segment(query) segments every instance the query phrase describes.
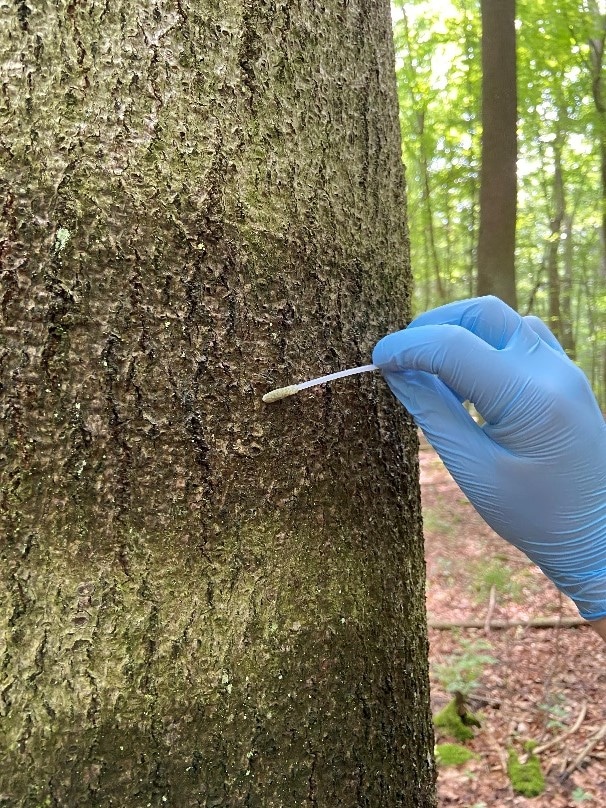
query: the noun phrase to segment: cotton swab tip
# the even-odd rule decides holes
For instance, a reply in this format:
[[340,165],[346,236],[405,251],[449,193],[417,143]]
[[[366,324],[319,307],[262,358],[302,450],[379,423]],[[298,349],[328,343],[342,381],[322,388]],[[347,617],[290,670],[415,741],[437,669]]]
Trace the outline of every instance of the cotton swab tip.
[[299,384],[295,384],[275,389],[263,395],[262,399],[264,403],[272,403],[292,395],[299,391]]

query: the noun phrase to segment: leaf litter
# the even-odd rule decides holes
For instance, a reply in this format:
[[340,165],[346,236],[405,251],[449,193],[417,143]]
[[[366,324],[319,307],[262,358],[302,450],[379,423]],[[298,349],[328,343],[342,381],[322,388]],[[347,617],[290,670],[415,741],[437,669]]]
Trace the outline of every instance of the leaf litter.
[[[606,644],[586,626],[574,627],[532,628],[525,624],[536,618],[578,618],[574,603],[559,594],[551,582],[518,551],[499,538],[473,510],[431,447],[421,438],[420,466],[427,569],[427,605],[429,625],[432,708],[434,715],[453,699],[452,681],[444,672],[458,667],[477,647],[495,661],[480,663],[472,681],[465,682],[465,697],[482,725],[465,745],[477,756],[462,765],[438,768],[439,808],[506,808],[523,805],[532,808],[570,808],[606,805]],[[530,798],[515,793],[506,773],[511,748],[523,759],[525,744],[534,741],[546,784],[543,794]],[[473,619],[484,625],[489,611],[491,620],[521,623],[507,629],[453,627],[445,630],[430,627],[435,622],[461,623]],[[449,741],[437,732],[436,741]]]

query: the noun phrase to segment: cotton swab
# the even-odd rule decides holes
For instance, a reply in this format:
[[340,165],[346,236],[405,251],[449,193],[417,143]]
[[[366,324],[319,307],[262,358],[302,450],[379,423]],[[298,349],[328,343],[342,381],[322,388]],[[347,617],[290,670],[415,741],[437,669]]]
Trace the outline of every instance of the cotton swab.
[[351,368],[334,373],[312,379],[304,382],[275,389],[263,395],[262,400],[266,403],[272,403],[292,395],[304,389],[314,386],[323,384],[336,379],[376,370],[379,368],[373,364],[366,365]]

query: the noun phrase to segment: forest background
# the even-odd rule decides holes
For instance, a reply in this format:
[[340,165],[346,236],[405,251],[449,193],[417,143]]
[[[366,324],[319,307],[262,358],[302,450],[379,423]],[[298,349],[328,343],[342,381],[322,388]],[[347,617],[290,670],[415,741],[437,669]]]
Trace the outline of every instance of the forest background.
[[[534,313],[548,322],[571,356],[586,372],[603,407],[606,402],[606,250],[605,246],[606,124],[604,45],[606,30],[605,10],[597,0],[519,0],[515,5],[517,80],[517,201],[515,253],[515,280],[518,310],[523,314]],[[477,262],[481,213],[480,208],[482,116],[482,5],[475,0],[407,0],[393,5],[399,99],[402,119],[404,159],[407,169],[408,202],[416,312],[478,293]]]

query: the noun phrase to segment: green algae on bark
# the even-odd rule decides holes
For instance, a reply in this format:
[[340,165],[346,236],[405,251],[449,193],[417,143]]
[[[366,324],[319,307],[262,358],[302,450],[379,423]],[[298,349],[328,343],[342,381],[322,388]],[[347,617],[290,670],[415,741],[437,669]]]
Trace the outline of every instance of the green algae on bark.
[[5,393],[0,421],[0,659],[0,793],[24,808],[40,805],[193,806],[372,805],[431,808],[435,804],[424,607],[424,569],[414,427],[377,377],[314,392],[286,407],[267,408],[260,399],[276,378],[303,378],[368,361],[375,341],[408,320],[410,273],[389,3],[254,3],[171,0],[70,3],[42,1],[3,8],[0,57],[6,68],[0,105],[2,326],[0,337],[0,386]]

